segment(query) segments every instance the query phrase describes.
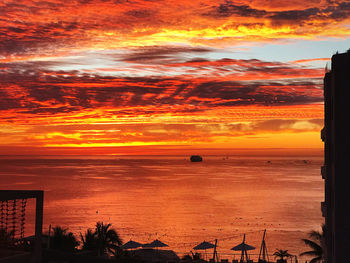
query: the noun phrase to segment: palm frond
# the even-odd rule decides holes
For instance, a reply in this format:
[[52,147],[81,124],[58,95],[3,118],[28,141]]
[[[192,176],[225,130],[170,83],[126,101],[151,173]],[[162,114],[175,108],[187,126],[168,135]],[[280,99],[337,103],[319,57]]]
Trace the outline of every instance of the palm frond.
[[115,229],[111,228],[112,224],[108,223],[109,224],[105,224],[102,222],[97,222],[96,225],[95,233],[97,242],[97,246],[98,254],[100,255],[105,254],[109,252],[116,254],[115,253],[120,245],[122,245],[122,241],[117,232]]
[[314,251],[308,251],[300,253],[300,256],[305,256],[303,255],[310,256],[319,256],[319,254]]
[[309,237],[314,239],[318,241],[321,241],[323,235],[324,234],[318,231],[312,230],[314,231],[309,232]]
[[323,250],[321,246],[313,241],[311,240],[306,239],[302,239],[302,240],[304,243],[315,251],[316,251],[322,254]]
[[313,240],[306,239],[302,239],[302,240],[307,246],[311,248],[311,250],[309,251],[304,252],[299,255],[303,256],[304,255],[313,257],[310,261],[310,263],[315,263],[322,262],[323,254],[323,249],[321,245],[322,240],[324,237],[326,230],[326,228],[324,224],[322,226],[322,231],[316,231],[314,230],[309,232],[309,237]]
[[276,259],[277,257],[283,260],[284,257],[288,257],[292,256],[288,253],[288,250],[276,249],[276,250],[273,255],[274,255]]
[[322,262],[322,257],[320,256],[321,257],[316,257],[312,259],[311,259],[309,263],[315,263]]

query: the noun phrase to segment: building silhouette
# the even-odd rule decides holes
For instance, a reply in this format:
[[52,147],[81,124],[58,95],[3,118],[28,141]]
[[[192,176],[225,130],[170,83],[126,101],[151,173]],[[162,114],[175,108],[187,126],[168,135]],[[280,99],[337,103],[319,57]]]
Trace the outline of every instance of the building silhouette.
[[324,92],[325,102],[324,106],[325,118],[325,122],[324,127],[321,133],[321,137],[324,142],[324,165],[321,170],[322,176],[325,181],[325,200],[321,205],[322,214],[325,218],[325,235],[324,246],[325,262],[330,263],[346,263],[350,262],[350,166],[350,74],[350,52],[341,54],[337,54],[332,57],[332,61],[331,70],[325,74],[324,81]]

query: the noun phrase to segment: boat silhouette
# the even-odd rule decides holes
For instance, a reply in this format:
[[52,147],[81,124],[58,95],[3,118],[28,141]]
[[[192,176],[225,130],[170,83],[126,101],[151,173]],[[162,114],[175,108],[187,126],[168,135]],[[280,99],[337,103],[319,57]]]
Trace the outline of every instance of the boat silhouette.
[[197,155],[192,155],[190,158],[191,162],[202,162],[202,160],[203,160],[201,156]]

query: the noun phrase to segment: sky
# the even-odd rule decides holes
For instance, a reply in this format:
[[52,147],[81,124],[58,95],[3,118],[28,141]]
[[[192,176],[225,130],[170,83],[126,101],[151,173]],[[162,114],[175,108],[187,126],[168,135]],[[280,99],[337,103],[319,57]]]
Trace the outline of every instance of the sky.
[[293,149],[308,148],[320,151],[323,146],[319,136],[323,125],[323,76],[333,54],[350,49],[350,1],[326,0],[240,0],[234,1],[222,0],[75,0],[67,1],[49,0],[37,1],[17,0],[0,2],[0,154],[117,154],[188,154],[197,153],[214,154],[231,153],[239,149]]

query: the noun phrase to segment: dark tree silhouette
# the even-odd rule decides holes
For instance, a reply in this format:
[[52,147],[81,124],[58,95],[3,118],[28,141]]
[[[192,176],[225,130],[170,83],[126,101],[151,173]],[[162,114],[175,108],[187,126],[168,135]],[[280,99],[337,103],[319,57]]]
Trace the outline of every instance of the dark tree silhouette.
[[85,232],[84,236],[81,232],[80,234],[80,238],[83,245],[82,246],[82,250],[95,251],[97,252],[97,240],[95,232],[94,232],[90,229],[89,229]]
[[76,247],[80,244],[79,243],[76,238],[72,232],[68,232],[68,229],[65,229],[59,226],[57,226],[53,228],[53,234],[50,238],[50,248],[65,251],[72,252],[76,251]]
[[291,256],[292,255],[288,253],[288,250],[276,249],[276,250],[273,255],[276,257],[274,258],[278,258],[278,261],[276,262],[285,262],[287,261],[283,258],[287,258]]
[[111,228],[111,224],[105,224],[102,222],[97,222],[96,226],[95,235],[96,233],[97,243],[98,255],[104,255],[110,253],[111,253],[115,254],[119,247],[120,246],[122,245],[122,241],[115,229]]
[[323,256],[323,249],[321,245],[322,240],[324,237],[325,231],[325,227],[323,224],[322,229],[322,231],[314,231],[309,232],[309,235],[310,239],[302,239],[305,244],[312,249],[309,251],[304,252],[300,254],[301,256],[305,255],[313,257],[310,261],[310,263],[313,263],[322,262]]
[[94,251],[98,256],[102,256],[111,253],[116,255],[119,248],[122,244],[122,241],[115,229],[111,228],[111,224],[105,224],[102,222],[97,222],[94,233],[91,229],[88,229],[84,235],[80,234],[80,237],[83,245],[82,248],[83,250]]

